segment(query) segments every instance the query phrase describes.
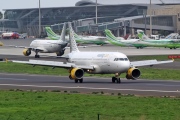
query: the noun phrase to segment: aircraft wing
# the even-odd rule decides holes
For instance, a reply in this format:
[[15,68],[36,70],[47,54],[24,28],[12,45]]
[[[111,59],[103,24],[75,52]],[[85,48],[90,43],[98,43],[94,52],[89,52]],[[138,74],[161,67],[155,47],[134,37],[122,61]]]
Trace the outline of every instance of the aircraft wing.
[[145,60],[143,61],[135,61],[130,63],[132,67],[146,66],[151,66],[159,64],[172,63],[174,60],[161,61],[153,60]]
[[8,47],[21,48],[30,48],[32,47],[22,46],[10,45],[4,45],[4,47]]
[[[78,48],[86,48],[88,46],[78,46]],[[70,47],[65,47],[65,49],[70,49]]]
[[84,66],[80,65],[77,65],[73,63],[70,63],[66,62],[68,63],[63,62],[53,61],[37,60],[22,61],[12,60],[12,62],[19,63],[29,64],[33,65],[46,66],[58,67],[65,68],[74,68],[75,67],[84,69],[88,69],[92,70],[95,68],[92,66],[86,66],[82,65]]
[[10,47],[19,48],[30,49],[35,51],[36,50],[41,51],[45,51],[47,50],[41,47],[32,47],[28,46],[30,47],[24,46],[20,46],[10,45],[6,45],[3,47]]

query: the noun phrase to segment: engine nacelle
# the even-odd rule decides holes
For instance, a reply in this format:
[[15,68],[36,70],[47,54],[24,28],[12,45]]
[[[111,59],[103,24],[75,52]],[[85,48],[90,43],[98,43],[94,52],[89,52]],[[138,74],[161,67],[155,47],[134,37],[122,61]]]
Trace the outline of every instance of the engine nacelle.
[[31,54],[31,50],[27,49],[24,49],[23,52],[24,56],[29,56]]
[[75,79],[73,80],[77,79],[81,79],[82,78],[84,74],[84,70],[79,68],[72,68],[70,71],[69,79],[70,78],[71,79]]
[[63,55],[65,50],[60,50],[62,51],[56,52],[57,56],[62,56]]
[[141,73],[139,69],[137,68],[131,68],[129,69],[128,69],[126,77],[128,79],[136,79],[140,77]]

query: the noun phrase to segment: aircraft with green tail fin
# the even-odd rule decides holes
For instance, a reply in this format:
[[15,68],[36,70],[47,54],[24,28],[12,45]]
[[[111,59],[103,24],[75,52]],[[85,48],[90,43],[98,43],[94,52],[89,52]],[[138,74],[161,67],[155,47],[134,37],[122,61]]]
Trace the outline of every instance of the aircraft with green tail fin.
[[151,46],[156,47],[163,47],[173,49],[180,48],[180,40],[168,39],[163,39],[157,40],[151,39],[147,36],[145,35],[143,30],[137,30],[138,36],[141,41],[144,41],[151,45]]
[[146,36],[142,30],[138,30],[137,33],[138,31],[138,35],[139,39],[138,39],[122,40],[118,39],[114,36],[110,30],[106,29],[105,32],[106,36],[108,40],[111,44],[125,47],[136,47],[137,49],[141,48],[141,49],[145,47],[167,47],[171,49],[173,48],[175,49],[180,47],[180,41],[174,40],[162,39],[164,40],[157,40],[151,39]]
[[[55,40],[59,40],[60,39],[60,35],[57,34],[53,32],[51,28],[49,27],[45,27],[46,32],[48,37],[48,39]],[[65,36],[65,40],[69,40],[69,36]]]
[[146,43],[147,44],[148,43],[138,40],[140,39],[131,39],[127,40],[119,39],[113,35],[111,31],[108,29],[106,29],[105,32],[107,38],[110,43],[117,46],[126,47],[135,47],[139,49],[140,48],[147,47]]
[[[109,43],[106,38],[107,37],[99,36],[82,36],[78,35],[73,31],[74,36],[77,43],[80,44],[92,44],[101,45],[108,44]],[[60,36],[54,33],[50,27],[45,27],[46,33],[47,31],[48,38],[55,40],[59,39],[60,37]],[[66,39],[68,37],[67,35]]]

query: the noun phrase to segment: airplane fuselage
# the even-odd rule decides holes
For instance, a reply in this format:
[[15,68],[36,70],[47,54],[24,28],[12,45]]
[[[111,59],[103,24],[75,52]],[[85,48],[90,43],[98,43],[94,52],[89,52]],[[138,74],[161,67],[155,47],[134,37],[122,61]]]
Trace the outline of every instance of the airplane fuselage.
[[171,40],[167,39],[154,40],[148,39],[150,40],[145,40],[144,39],[145,43],[146,41],[148,46],[159,47],[178,47],[176,48],[180,47],[180,41]]
[[106,38],[102,37],[104,38],[100,37],[102,38],[92,37],[82,37],[80,38],[75,38],[75,39],[77,43],[88,44],[105,44],[109,43]]
[[94,74],[94,73],[98,74],[107,73],[111,74],[112,73],[122,73],[127,72],[127,71],[130,67],[130,63],[126,55],[122,53],[116,52],[73,52],[68,54],[69,58],[68,62],[75,63],[77,65],[93,66],[94,68],[94,70],[89,72]]
[[30,45],[30,47],[37,48],[37,49],[41,49],[42,51],[39,52],[46,53],[52,53],[57,52],[62,50],[66,45],[66,44],[62,42],[64,41],[60,41],[56,40],[58,41],[50,40],[33,40]]

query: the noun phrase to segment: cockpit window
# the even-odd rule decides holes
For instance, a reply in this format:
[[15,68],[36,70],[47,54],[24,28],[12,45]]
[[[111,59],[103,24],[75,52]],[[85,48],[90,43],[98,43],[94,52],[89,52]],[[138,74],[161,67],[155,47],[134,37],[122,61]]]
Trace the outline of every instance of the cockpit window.
[[115,58],[114,61],[128,61],[128,58]]
[[124,61],[124,58],[120,58],[117,60],[121,61]]
[[128,62],[128,58],[124,58],[126,62],[127,60]]

